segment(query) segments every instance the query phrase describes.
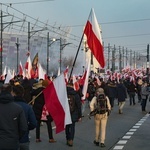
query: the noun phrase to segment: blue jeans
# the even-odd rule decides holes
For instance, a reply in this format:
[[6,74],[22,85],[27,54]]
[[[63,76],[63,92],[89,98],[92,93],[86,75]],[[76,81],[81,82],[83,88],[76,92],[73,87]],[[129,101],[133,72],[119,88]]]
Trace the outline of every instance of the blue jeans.
[[66,125],[65,131],[66,135],[66,139],[69,140],[73,140],[74,139],[75,131],[75,122],[72,122],[72,124]]

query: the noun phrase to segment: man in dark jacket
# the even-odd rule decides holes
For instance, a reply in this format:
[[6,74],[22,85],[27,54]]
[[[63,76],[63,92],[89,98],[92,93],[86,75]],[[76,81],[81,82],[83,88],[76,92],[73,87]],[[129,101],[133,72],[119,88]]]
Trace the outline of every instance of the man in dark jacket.
[[125,86],[124,85],[122,80],[120,79],[118,84],[117,85],[117,97],[119,105],[119,114],[122,114],[124,112],[122,111],[125,104],[125,101],[127,97],[127,91]]
[[73,95],[74,97],[75,103],[75,107],[73,112],[71,112],[71,114],[72,124],[66,125],[65,131],[66,135],[67,145],[69,146],[73,146],[73,142],[75,133],[75,123],[79,121],[81,121],[82,114],[81,111],[81,102],[80,97],[78,93],[78,92],[73,89],[73,84],[71,83],[70,82],[67,86],[67,94],[69,95]]
[[12,93],[14,97],[14,101],[22,107],[25,113],[26,118],[28,125],[28,130],[24,136],[20,139],[20,150],[29,150],[29,131],[34,129],[36,127],[37,123],[34,112],[32,109],[32,107],[26,103],[26,102],[23,98],[24,93],[24,89],[23,86],[19,85],[15,85],[17,86],[13,86],[13,90]]
[[11,94],[12,88],[10,84],[5,84],[1,87],[0,100],[0,150],[4,149],[7,150],[17,150],[19,146],[19,141],[24,135],[27,131],[27,122],[25,116],[25,114],[22,108],[22,107],[15,103],[14,104],[14,99],[12,95]]

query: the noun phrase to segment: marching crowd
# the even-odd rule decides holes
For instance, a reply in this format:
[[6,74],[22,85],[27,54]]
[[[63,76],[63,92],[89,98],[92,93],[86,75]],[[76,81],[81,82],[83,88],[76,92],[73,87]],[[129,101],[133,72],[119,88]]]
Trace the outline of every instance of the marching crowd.
[[[42,93],[43,89],[47,87],[54,79],[47,78],[46,80],[40,79],[41,80],[23,78],[23,77],[18,75],[13,78],[8,84],[4,84],[4,80],[0,82],[0,146],[0,150],[29,150],[30,148],[29,143],[30,145],[29,134],[30,130],[35,129],[36,137],[35,142],[42,142],[40,135],[40,128],[42,123],[46,123],[47,127],[49,143],[55,143],[56,141],[53,136],[52,123],[53,119],[51,115],[48,111],[45,104],[43,92]],[[105,147],[105,138],[107,122],[108,117],[110,113],[113,109],[115,100],[117,100],[118,104],[118,112],[120,115],[123,114],[123,109],[127,98],[129,98],[129,105],[136,105],[135,96],[138,95],[138,101],[141,105],[141,109],[142,113],[147,113],[146,109],[146,105],[149,97],[149,83],[141,78],[137,78],[136,81],[130,80],[130,78],[120,78],[119,80],[115,80],[109,79],[105,81],[100,77],[97,78],[89,77],[88,87],[85,101],[86,99],[88,102],[91,116],[94,116],[95,126],[95,136],[94,143],[96,146]],[[71,94],[74,95],[75,102],[74,109],[71,113],[72,124],[67,125],[65,129],[66,139],[66,144],[69,146],[73,146],[73,142],[75,134],[75,123],[81,120],[84,115],[84,110],[83,112],[84,104],[81,100],[82,94],[82,85],[80,85],[80,88],[77,92],[74,88],[73,82],[69,82],[67,86],[67,94]],[[98,105],[100,105],[100,109],[96,109]],[[102,101],[98,101],[99,98]]]

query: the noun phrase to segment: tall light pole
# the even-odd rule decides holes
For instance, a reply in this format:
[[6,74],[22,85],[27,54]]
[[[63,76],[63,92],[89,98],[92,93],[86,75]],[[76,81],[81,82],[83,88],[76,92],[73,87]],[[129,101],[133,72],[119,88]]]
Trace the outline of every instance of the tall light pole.
[[149,84],[149,43],[147,46],[147,72],[146,70],[147,77],[147,81]]
[[50,59],[49,48],[55,41],[60,40],[58,39],[53,38],[51,41],[49,38],[49,31],[47,34],[47,75],[49,75],[49,63]]
[[17,38],[17,43],[15,43],[17,48],[17,72],[18,74],[19,61],[19,44],[20,46],[19,42],[19,38]]
[[36,33],[40,31],[48,30],[47,29],[47,27],[44,28],[39,30],[36,30],[32,31],[34,30],[30,31],[30,22],[28,22],[28,50],[30,53],[30,38]]
[[1,31],[0,38],[1,38],[0,43],[1,41],[0,48],[1,48],[0,55],[0,76],[2,74],[3,66],[3,33],[4,29],[8,27],[10,25],[14,23],[22,22],[24,20],[20,21],[15,21],[7,22],[3,22],[3,17],[11,16],[9,15],[3,15],[3,13],[1,10],[0,17],[1,20],[0,25],[1,23],[0,27],[1,25],[0,30]]
[[60,72],[61,74],[61,69],[62,61],[61,63],[62,59],[62,51],[65,47],[66,46],[70,44],[71,44],[73,43],[68,43],[62,44],[62,38],[60,38]]

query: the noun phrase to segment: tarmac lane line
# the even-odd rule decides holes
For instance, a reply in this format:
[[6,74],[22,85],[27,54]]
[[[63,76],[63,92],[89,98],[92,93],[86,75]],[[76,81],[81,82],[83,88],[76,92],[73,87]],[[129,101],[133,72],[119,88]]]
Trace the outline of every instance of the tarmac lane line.
[[130,138],[131,138],[134,133],[135,132],[139,129],[142,124],[146,121],[150,114],[147,114],[135,124],[125,135],[126,136],[123,136],[121,140],[119,140],[117,144],[114,146],[113,150],[122,150],[127,143]]

